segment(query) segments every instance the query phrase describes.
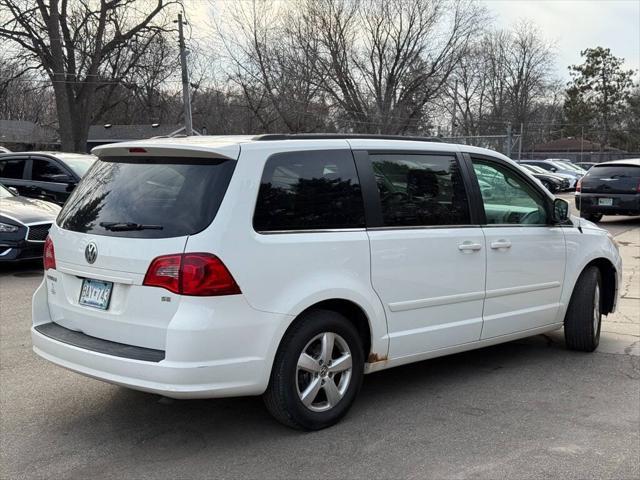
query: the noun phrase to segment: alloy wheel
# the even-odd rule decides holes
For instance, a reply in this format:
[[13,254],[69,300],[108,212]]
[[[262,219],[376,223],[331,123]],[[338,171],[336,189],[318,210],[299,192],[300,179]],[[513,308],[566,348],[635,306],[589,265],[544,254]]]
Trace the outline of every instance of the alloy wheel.
[[315,412],[323,412],[331,409],[343,398],[349,386],[352,375],[352,356],[347,342],[338,334],[331,332],[324,332],[317,335],[307,343],[299,357],[296,370],[296,385],[299,398],[305,407]]

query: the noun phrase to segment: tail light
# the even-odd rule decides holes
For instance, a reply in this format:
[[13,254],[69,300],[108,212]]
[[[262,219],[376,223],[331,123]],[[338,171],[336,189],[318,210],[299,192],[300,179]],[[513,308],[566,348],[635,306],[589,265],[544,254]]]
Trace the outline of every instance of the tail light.
[[582,178],[581,178],[577,181],[575,191],[577,192],[581,192],[582,184]]
[[44,269],[45,271],[49,269],[56,269],[56,264],[54,246],[50,236],[47,236],[44,245],[43,255]]
[[143,285],[160,287],[181,295],[198,296],[216,296],[240,294],[241,290],[222,261],[214,255],[207,253],[188,253],[162,256],[153,260],[145,276]]

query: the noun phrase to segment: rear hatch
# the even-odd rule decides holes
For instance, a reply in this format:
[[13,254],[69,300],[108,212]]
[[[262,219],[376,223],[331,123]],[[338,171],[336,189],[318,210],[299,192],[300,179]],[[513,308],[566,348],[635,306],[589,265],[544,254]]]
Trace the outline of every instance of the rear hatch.
[[138,149],[136,155],[104,155],[93,165],[64,206],[50,235],[54,250],[56,267],[46,271],[50,311],[53,321],[63,326],[95,337],[131,345],[164,350],[168,325],[179,306],[182,296],[157,286],[144,286],[143,281],[152,261],[159,256],[183,254],[188,237],[207,228],[215,217],[224,196],[235,166],[238,150],[233,158],[202,152],[156,152]]
[[581,189],[582,193],[615,194],[630,194],[637,193],[640,181],[640,167],[626,164],[601,164],[591,168],[582,180]]

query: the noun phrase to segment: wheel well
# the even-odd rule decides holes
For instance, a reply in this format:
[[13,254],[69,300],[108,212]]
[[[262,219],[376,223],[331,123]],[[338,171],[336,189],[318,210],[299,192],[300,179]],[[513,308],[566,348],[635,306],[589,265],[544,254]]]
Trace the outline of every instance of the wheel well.
[[599,270],[601,275],[602,281],[603,298],[602,311],[605,315],[612,312],[615,304],[616,286],[617,277],[615,268],[611,262],[604,258],[599,258],[590,262],[583,271],[592,266],[596,266]]
[[341,314],[347,318],[355,327],[360,335],[366,360],[371,350],[371,332],[368,318],[362,308],[352,301],[343,299],[331,299],[319,302],[307,308],[297,316],[292,325],[306,312],[317,309],[333,311]]

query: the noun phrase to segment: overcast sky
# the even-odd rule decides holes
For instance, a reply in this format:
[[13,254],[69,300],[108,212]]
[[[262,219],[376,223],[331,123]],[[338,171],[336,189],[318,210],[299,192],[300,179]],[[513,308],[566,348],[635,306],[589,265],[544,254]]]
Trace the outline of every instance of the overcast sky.
[[624,58],[628,67],[637,71],[640,66],[640,0],[482,0],[495,16],[499,27],[508,28],[520,19],[532,20],[540,28],[541,32],[547,39],[555,42],[557,47],[557,67],[559,76],[568,78],[567,65],[582,63],[579,52],[586,48],[598,46],[609,47],[614,55]]

